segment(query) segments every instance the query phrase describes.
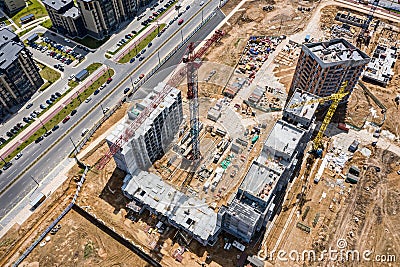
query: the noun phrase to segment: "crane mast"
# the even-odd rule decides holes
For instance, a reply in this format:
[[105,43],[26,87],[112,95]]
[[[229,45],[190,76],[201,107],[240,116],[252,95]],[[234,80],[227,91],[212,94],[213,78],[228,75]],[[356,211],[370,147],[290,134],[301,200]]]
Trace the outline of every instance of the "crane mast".
[[196,160],[200,158],[199,135],[199,115],[198,92],[198,78],[197,65],[195,61],[196,55],[194,52],[194,43],[190,43],[188,47],[187,63],[187,97],[189,101],[190,121],[190,133],[192,140],[192,159]]

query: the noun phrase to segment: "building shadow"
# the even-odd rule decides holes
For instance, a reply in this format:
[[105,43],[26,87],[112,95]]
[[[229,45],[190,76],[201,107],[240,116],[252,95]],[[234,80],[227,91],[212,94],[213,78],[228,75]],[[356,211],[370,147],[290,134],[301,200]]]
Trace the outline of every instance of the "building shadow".
[[113,212],[114,214],[118,214],[120,210],[125,208],[127,203],[129,203],[129,201],[124,195],[121,189],[125,175],[125,173],[117,168],[115,168],[115,170],[100,194],[99,197],[114,207],[114,211]]

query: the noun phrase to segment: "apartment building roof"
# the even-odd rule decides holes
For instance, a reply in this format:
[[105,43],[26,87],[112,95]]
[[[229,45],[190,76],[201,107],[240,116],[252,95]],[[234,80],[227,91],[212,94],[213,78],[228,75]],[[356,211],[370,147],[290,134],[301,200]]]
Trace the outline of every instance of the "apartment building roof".
[[314,104],[304,105],[296,107],[291,108],[292,105],[300,102],[307,101],[318,98],[318,97],[310,93],[297,89],[296,89],[285,109],[286,112],[291,113],[297,116],[305,118],[309,120],[311,120],[315,113],[317,109],[318,105],[318,103]]
[[240,189],[249,193],[252,195],[257,197],[267,202],[270,197],[274,187],[279,178],[283,171],[284,170],[271,169],[264,165],[256,161],[253,161],[241,185],[240,184]]
[[261,216],[261,212],[254,207],[245,203],[241,202],[240,199],[235,198],[227,206],[222,206],[221,209],[221,213],[226,212],[234,216],[239,220],[243,222],[245,222],[253,227],[255,227]]
[[68,5],[70,5],[73,0],[42,0],[43,3],[47,6],[51,7],[53,9],[57,10],[57,11],[63,8]]
[[63,15],[65,17],[78,18],[80,16],[79,9],[76,7],[74,6],[72,7],[66,11]]
[[147,95],[145,99],[141,102],[135,105],[137,106],[130,111],[131,115],[130,118],[135,119],[143,110],[149,106],[159,93],[163,90],[165,85],[168,89],[169,87],[169,92],[162,101],[150,114],[145,120],[138,128],[135,132],[134,138],[144,134],[150,129],[153,122],[161,112],[172,105],[176,100],[177,95],[181,92],[179,90],[163,83],[160,83],[155,87],[153,92]]
[[344,39],[335,39],[325,42],[321,42],[305,44],[303,47],[314,55],[318,59],[324,63],[336,63],[340,62],[353,60],[354,61],[360,61],[369,60],[369,58],[366,54]]
[[8,29],[8,28],[4,28],[0,30],[0,47],[7,43],[8,43],[14,40],[18,36],[13,32]]
[[131,196],[136,200],[150,207],[150,208],[167,217],[170,222],[180,226],[205,241],[219,231],[219,227],[217,224],[217,214],[208,205],[205,201],[194,197],[190,197],[179,191],[163,181],[159,176],[145,171],[140,171],[131,177],[131,179],[123,188],[124,194]]
[[20,52],[20,51],[24,49],[24,46],[21,44],[13,42],[10,42],[1,47],[0,58],[0,69],[5,69],[9,66],[17,59]]
[[304,133],[304,131],[296,127],[281,120],[276,122],[276,123],[270,133],[264,144],[265,147],[270,148],[275,151],[281,153],[285,155],[291,159],[293,155],[297,148],[298,144]]

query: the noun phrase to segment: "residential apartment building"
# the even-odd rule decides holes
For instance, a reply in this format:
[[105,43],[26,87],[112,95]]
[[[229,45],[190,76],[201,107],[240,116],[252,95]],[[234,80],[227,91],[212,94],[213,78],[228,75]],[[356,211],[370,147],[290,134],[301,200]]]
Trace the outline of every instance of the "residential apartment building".
[[[177,89],[165,84],[169,88],[169,92],[162,101],[147,117],[138,127],[131,138],[125,143],[121,150],[114,155],[114,159],[117,163],[117,167],[128,173],[132,173],[138,169],[146,170],[157,160],[162,157],[173,139],[178,132],[181,122],[182,124],[183,116],[181,92]],[[129,131],[129,126],[140,114],[147,107],[152,104],[153,100],[160,91],[164,88],[164,84],[160,83],[142,102],[138,104],[128,112],[129,121],[117,126],[116,130],[111,133],[106,139],[110,147],[124,132]]]
[[26,5],[25,0],[0,0],[0,6],[8,15],[13,14],[24,8]]
[[[337,92],[343,82],[347,80],[348,84],[346,91],[351,92],[355,86],[364,68],[370,60],[369,56],[344,39],[335,39],[325,42],[321,42],[304,44],[301,51],[290,89],[288,99],[292,96],[296,89],[300,89],[321,97],[327,96]],[[348,100],[349,95],[344,99]]]
[[258,158],[253,161],[245,177],[233,199],[228,203],[219,209],[217,223],[223,231],[228,233],[247,243],[249,243],[263,228],[272,217],[277,208],[281,205],[282,199],[288,184],[298,173],[305,148],[310,139],[315,127],[315,117],[316,105],[307,105],[301,108],[290,109],[289,106],[300,101],[312,99],[316,97],[300,91],[296,91],[293,95],[284,111],[282,120],[277,121],[264,143],[262,151]]
[[42,86],[44,82],[39,73],[39,70],[34,61],[30,52],[20,40],[16,34],[5,28],[0,31],[0,115],[12,112],[12,108],[26,101]]
[[67,35],[71,37],[80,36],[84,36],[86,33],[82,18],[79,10],[74,4],[74,0],[41,0],[45,6],[54,27],[59,33]]
[[136,1],[132,0],[77,0],[78,8],[82,16],[83,20],[84,26],[89,34],[96,38],[101,39],[110,34],[114,30],[116,30],[120,23],[125,20],[134,16],[137,8]]

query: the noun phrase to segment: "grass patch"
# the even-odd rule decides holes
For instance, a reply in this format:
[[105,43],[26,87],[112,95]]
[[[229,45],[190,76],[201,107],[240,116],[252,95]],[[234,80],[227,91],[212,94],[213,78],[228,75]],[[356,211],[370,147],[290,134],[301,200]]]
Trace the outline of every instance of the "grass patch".
[[16,34],[19,36],[20,37],[21,37],[29,32],[35,28],[36,27],[31,27],[33,28],[26,29]]
[[52,20],[48,19],[46,20],[40,24],[42,26],[48,29],[51,29],[52,25],[53,26],[51,21]]
[[77,37],[72,39],[72,40],[85,46],[92,49],[96,49],[100,47],[102,45],[109,40],[110,37],[108,36],[101,40],[99,40],[87,35],[83,38],[81,38]]
[[142,32],[151,24],[149,24],[140,29],[138,33],[134,35],[131,39],[128,39],[126,43],[124,43],[120,46],[114,51],[108,51],[106,52],[112,55],[114,55],[129,43],[133,40]]
[[21,25],[20,18],[27,15],[32,14],[36,17],[34,18],[37,19],[48,15],[46,10],[44,6],[37,0],[26,0],[27,6],[12,16],[12,20],[20,27]]
[[38,64],[41,69],[40,73],[41,77],[47,81],[45,84],[44,83],[40,89],[40,91],[43,91],[52,84],[58,80],[61,76],[61,74],[53,69],[45,65],[38,63]]
[[90,241],[85,245],[84,250],[84,257],[85,259],[89,257],[90,257],[94,250],[94,246],[92,242]]
[[164,28],[166,24],[160,24],[158,28],[157,30],[157,28],[152,32],[138,44],[137,43],[136,48],[133,49],[124,56],[117,62],[122,63],[126,63],[130,61],[130,59],[136,55],[136,51],[140,51],[145,48],[146,48],[149,43],[157,36],[159,31],[160,31]]
[[[136,34],[130,39],[128,39],[126,43],[124,43],[120,46],[114,51],[107,51],[109,54],[114,55],[119,51],[125,46],[133,40],[138,35],[147,28],[150,24],[147,24],[147,25],[143,27],[139,30],[137,34]],[[152,22],[156,21],[156,20],[171,8],[178,2],[176,1],[164,11],[162,12],[156,17],[152,20]]]
[[[103,65],[101,64],[103,63],[100,63],[96,62],[91,64],[85,69],[89,72],[88,76],[90,75],[96,70]],[[70,80],[68,83],[68,86],[71,88],[77,87],[76,86],[80,83],[74,80]]]
[[[76,109],[80,104],[84,103],[83,101],[88,97],[103,84],[106,82],[110,75],[106,72],[95,81],[84,91],[76,98],[74,99],[51,119],[47,122],[44,125],[47,130],[51,130],[54,126],[60,123],[66,116],[70,114],[72,110]],[[13,158],[26,147],[33,142],[39,137],[43,135],[47,131],[42,127],[39,129],[24,142],[19,146],[9,155],[4,160],[9,161]],[[62,99],[63,96],[67,94],[70,90],[66,91],[62,97],[57,98],[53,104]],[[114,69],[109,70],[111,76],[115,75],[114,74]],[[1,160],[0,164],[0,168],[5,164]],[[28,124],[23,127],[24,130],[28,125]],[[79,116],[78,114],[74,116]]]
[[10,23],[8,19],[4,16],[5,17],[0,18],[0,22],[3,22],[7,25],[11,24]]

